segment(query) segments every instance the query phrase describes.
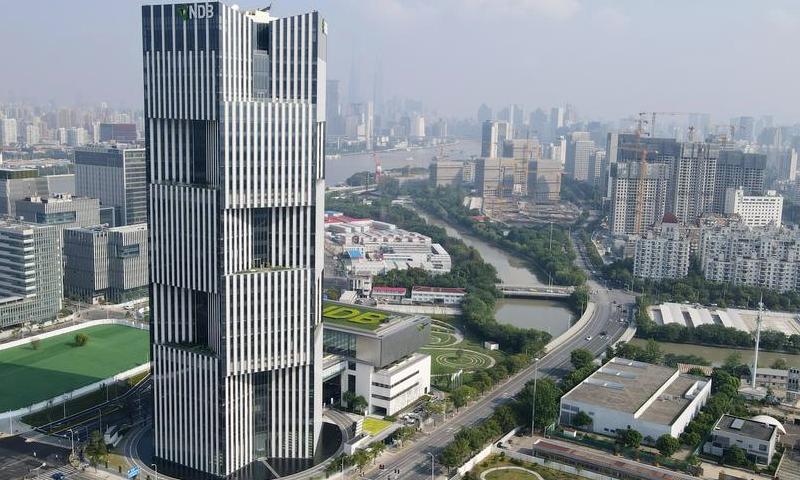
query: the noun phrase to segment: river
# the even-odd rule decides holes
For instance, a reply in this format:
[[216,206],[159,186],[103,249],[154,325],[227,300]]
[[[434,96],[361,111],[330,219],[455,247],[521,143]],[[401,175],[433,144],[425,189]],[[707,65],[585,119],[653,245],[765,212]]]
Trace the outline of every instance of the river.
[[[326,184],[332,186],[342,183],[353,174],[364,171],[374,171],[375,167],[374,157],[372,153],[365,153],[361,154],[347,155],[326,160]],[[427,168],[433,156],[438,154],[441,148],[428,148],[379,152],[382,169],[387,170],[409,166]],[[480,155],[480,142],[473,140],[460,140],[457,144],[442,147],[446,155],[456,159],[466,159],[473,155]]]
[[[523,328],[532,328],[550,333],[554,338],[565,332],[569,328],[572,318],[572,313],[562,302],[542,299],[519,299],[506,298],[497,301],[495,305],[495,318],[499,323],[512,325]],[[416,210],[419,215],[429,223],[443,226],[449,236],[462,239],[465,244],[476,248],[486,262],[494,266],[501,281],[506,284],[523,285],[541,284],[538,278],[517,259],[513,257],[503,250],[493,246],[483,240],[457,229],[450,225],[432,218],[424,212]]]

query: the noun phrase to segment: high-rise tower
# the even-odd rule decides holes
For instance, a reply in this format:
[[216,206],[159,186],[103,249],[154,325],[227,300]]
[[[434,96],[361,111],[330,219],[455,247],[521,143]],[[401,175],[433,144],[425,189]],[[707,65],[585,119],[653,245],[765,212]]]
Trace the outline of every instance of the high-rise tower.
[[317,12],[282,18],[271,17],[268,10],[246,11],[214,2],[208,3],[143,6],[144,85],[151,243],[151,331],[153,360],[155,455],[160,471],[205,478],[270,476],[268,472],[284,473],[307,466],[319,443],[321,424],[321,284],[323,261],[323,237],[326,23]]

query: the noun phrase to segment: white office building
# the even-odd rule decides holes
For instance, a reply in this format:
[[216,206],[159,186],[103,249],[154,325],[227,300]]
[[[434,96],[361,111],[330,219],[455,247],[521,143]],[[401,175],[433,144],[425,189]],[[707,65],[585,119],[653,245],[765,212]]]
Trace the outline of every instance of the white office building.
[[324,349],[326,356],[324,363],[323,377],[326,400],[339,398],[347,390],[367,400],[367,414],[394,415],[430,391],[430,377],[431,361],[430,356],[416,351],[430,342],[430,319],[425,316],[400,314],[327,301],[323,309],[324,329]]
[[705,404],[711,393],[711,382],[708,378],[679,373],[680,369],[659,366],[615,357],[563,396],[560,402],[559,424],[571,424],[576,413],[583,411],[593,419],[587,428],[593,432],[604,435],[615,436],[629,428],[641,433],[646,443],[653,444],[658,437],[667,434],[677,438]]
[[773,190],[768,190],[765,195],[746,195],[742,188],[728,188],[726,192],[725,201],[725,214],[733,214],[737,215],[741,218],[745,225],[752,227],[764,227],[771,225],[778,227],[782,226],[782,217],[783,197]]
[[160,472],[180,478],[266,478],[287,475],[310,466],[319,445],[322,426],[321,379],[322,338],[321,313],[323,234],[326,40],[327,25],[317,11],[280,19],[263,10],[246,10],[217,2],[142,6],[143,71],[150,236],[151,320],[154,412],[154,459]]
[[725,414],[716,423],[712,429],[708,440],[703,447],[703,452],[722,457],[733,445],[737,446],[744,451],[748,459],[762,465],[769,465],[775,453],[777,443],[780,437],[780,433],[786,433],[782,425],[775,419],[765,415],[761,415],[748,419],[740,418]]
[[461,288],[434,287],[426,286],[413,286],[411,296],[412,302],[421,303],[431,303],[449,305],[459,305],[468,292]]

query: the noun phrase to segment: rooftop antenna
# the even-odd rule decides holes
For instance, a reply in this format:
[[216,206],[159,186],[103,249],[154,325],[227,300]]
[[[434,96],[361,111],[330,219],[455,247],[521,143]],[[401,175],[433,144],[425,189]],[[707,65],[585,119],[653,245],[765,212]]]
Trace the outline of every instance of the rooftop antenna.
[[762,324],[763,302],[763,294],[762,292],[759,302],[759,310],[756,322],[756,329],[755,352],[752,371],[751,380],[751,386],[754,390],[756,387],[756,381],[758,358],[759,347],[760,339],[760,333]]

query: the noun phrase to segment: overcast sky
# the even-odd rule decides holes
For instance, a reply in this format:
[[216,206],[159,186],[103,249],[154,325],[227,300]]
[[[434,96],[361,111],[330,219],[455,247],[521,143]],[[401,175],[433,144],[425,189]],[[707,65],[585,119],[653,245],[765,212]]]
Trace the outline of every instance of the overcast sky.
[[[800,120],[800,1],[785,0],[274,0],[274,14],[289,15],[317,7],[329,22],[329,78],[341,79],[343,96],[347,92],[354,38],[363,94],[371,94],[375,59],[383,58],[385,98],[397,94],[415,98],[444,115],[473,116],[482,101],[497,109],[512,102],[524,104],[526,114],[531,108],[573,103],[582,116],[616,119],[641,110],[699,111],[711,113],[714,121],[725,122],[730,116],[773,114],[778,122],[793,123]],[[0,99],[22,98],[66,104],[104,101],[138,107],[142,104],[140,2],[125,0],[5,0],[0,18],[0,44],[4,45],[0,75]],[[271,0],[238,2],[244,8],[263,6]]]

